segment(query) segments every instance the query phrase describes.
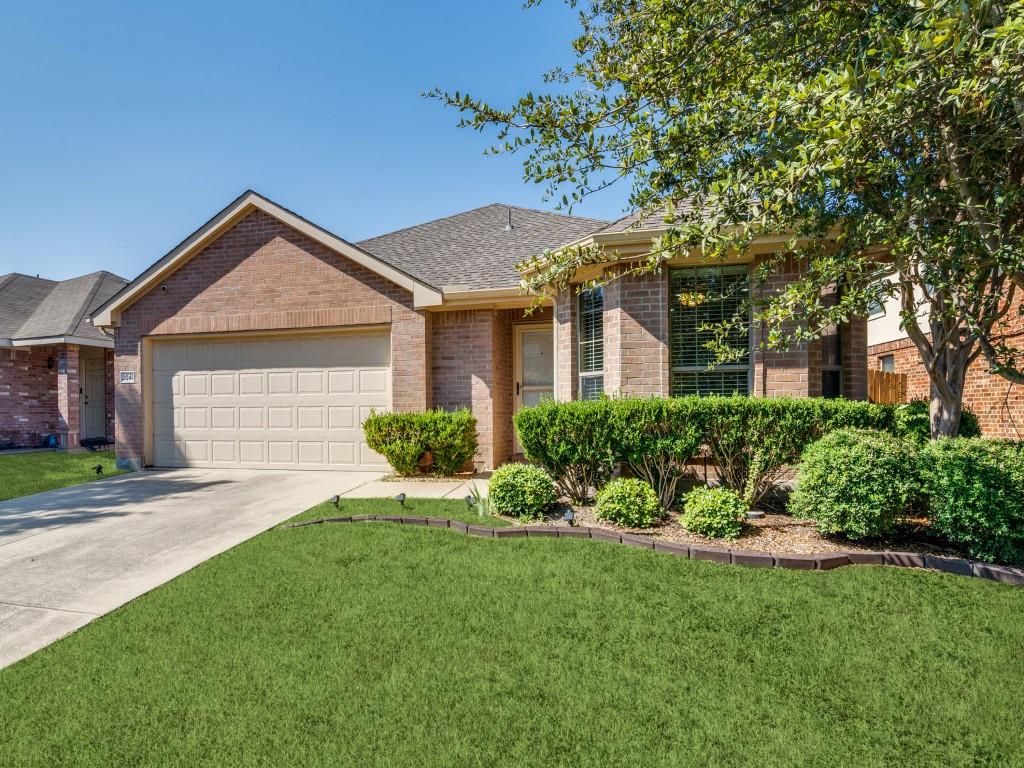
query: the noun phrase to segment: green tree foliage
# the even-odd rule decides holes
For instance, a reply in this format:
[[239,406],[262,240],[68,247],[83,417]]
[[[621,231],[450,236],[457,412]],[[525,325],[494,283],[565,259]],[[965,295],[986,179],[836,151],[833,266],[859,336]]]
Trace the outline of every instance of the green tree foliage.
[[[781,349],[815,338],[822,330],[865,312],[874,301],[898,298],[903,323],[928,371],[932,388],[930,415],[932,436],[957,434],[966,367],[983,354],[994,373],[1024,383],[1024,358],[1003,336],[1016,291],[1024,288],[1024,4],[1019,0],[744,0],[566,0],[580,9],[581,32],[574,41],[575,65],[549,73],[547,94],[527,94],[505,109],[466,95],[434,91],[434,95],[466,114],[464,126],[498,130],[495,152],[524,152],[524,174],[570,205],[620,179],[632,185],[632,206],[648,212],[664,209],[668,232],[653,242],[649,256],[622,271],[653,270],[684,248],[712,261],[746,249],[763,233],[786,233],[777,260],[787,252],[805,259],[804,278],[754,307],[756,322],[765,325],[765,346]],[[609,259],[610,254],[572,247],[539,260],[526,285],[534,290],[565,286],[581,265]],[[758,267],[761,279],[777,267],[771,258]]]

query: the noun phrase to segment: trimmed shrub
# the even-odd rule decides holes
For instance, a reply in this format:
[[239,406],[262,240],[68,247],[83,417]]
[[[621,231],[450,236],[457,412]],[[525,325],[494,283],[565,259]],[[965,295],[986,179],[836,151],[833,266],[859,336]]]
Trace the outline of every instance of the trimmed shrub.
[[778,481],[785,469],[796,464],[804,448],[823,435],[840,428],[894,429],[894,406],[839,399],[691,396],[679,398],[611,399],[566,402],[546,401],[535,407],[520,410],[514,419],[526,456],[546,469],[575,503],[585,503],[592,489],[599,490],[610,476],[614,462],[628,462],[634,473],[652,483],[664,506],[674,502],[676,482],[685,470],[686,461],[703,445],[719,469],[722,485],[739,493],[751,507]]
[[616,460],[627,462],[634,474],[647,482],[655,491],[660,504],[666,511],[676,502],[678,481],[688,473],[687,463],[699,453],[704,439],[704,425],[703,412],[696,398],[634,398],[609,401],[614,444],[613,449]]
[[811,398],[718,396],[701,398],[697,407],[705,424],[705,441],[709,452],[719,470],[722,485],[741,494],[748,506],[753,506],[773,487],[787,467],[796,464],[805,448],[823,435],[840,428],[892,429],[893,415],[891,406],[839,399]]
[[[915,399],[907,403],[896,405],[894,409],[894,431],[898,436],[913,440],[922,444],[930,440],[931,436],[929,402],[924,399]],[[981,437],[981,432],[979,422],[971,410],[965,406],[962,410],[961,421],[958,433],[959,437]]]
[[477,449],[476,418],[467,410],[461,409],[451,412],[436,410],[427,412],[425,443],[433,458],[433,468],[436,473],[447,476],[456,474],[472,459]]
[[713,488],[701,487],[690,491],[686,496],[683,512],[679,519],[680,524],[688,531],[711,538],[737,539],[742,531],[748,508],[738,494],[726,488]]
[[973,557],[980,560],[1024,564],[1024,445],[995,440],[955,438],[939,440],[925,445],[921,450],[919,468],[928,502],[932,528],[951,542],[963,548]]
[[542,466],[555,480],[564,493],[576,504],[585,504],[590,499],[591,489],[600,490],[609,479],[614,461],[609,400],[560,402],[546,400],[534,407],[521,409],[514,417],[514,424],[526,457]]
[[635,478],[618,478],[610,482],[597,494],[595,515],[600,519],[631,528],[646,528],[652,526],[663,517],[664,512],[655,491],[646,481]]
[[500,513],[525,520],[538,519],[557,502],[557,494],[551,477],[541,468],[533,465],[519,464],[506,464],[494,471],[490,479],[488,495],[491,507]]
[[385,457],[397,474],[405,476],[417,474],[421,460],[427,451],[431,452],[436,470],[445,475],[455,474],[474,454],[477,447],[476,420],[466,409],[453,411],[436,410],[421,412],[380,413],[373,410],[362,426],[368,446]]
[[816,520],[819,532],[855,539],[873,538],[891,533],[899,519],[906,514],[917,484],[915,474],[915,455],[909,443],[893,435],[875,430],[842,429],[830,433],[808,447],[803,453],[799,470],[796,489],[790,499],[789,510],[794,516]]

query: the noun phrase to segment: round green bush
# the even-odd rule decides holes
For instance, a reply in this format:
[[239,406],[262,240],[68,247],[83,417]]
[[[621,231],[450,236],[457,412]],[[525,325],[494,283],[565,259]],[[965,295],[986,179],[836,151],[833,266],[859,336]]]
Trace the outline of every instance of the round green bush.
[[829,434],[809,446],[802,455],[796,486],[789,503],[789,512],[797,517],[814,519],[821,533],[855,539],[875,538],[891,533],[899,519],[905,515],[916,491],[917,483],[914,451],[911,444],[888,433],[872,430],[842,429]]
[[646,528],[652,526],[663,517],[664,513],[657,494],[648,482],[634,478],[619,478],[610,482],[597,494],[595,515],[600,519],[633,528]]
[[491,506],[499,513],[524,519],[538,519],[558,501],[554,483],[549,475],[542,469],[534,465],[520,464],[507,464],[494,471],[489,482],[489,498]]
[[1024,444],[987,439],[940,439],[923,447],[920,455],[919,466],[927,499],[932,529],[979,560],[1024,564]]
[[734,539],[739,537],[746,519],[748,508],[738,494],[726,488],[713,488],[701,487],[690,491],[686,496],[683,512],[678,522],[688,531],[711,538],[719,538]]

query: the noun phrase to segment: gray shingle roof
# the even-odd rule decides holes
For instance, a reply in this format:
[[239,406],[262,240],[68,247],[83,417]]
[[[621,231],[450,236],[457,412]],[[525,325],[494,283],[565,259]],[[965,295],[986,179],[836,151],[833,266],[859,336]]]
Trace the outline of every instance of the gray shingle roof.
[[[499,204],[486,206],[372,238],[355,244],[360,248],[436,288],[482,290],[518,287],[521,278],[514,265],[544,251],[574,242],[608,223],[603,221]],[[512,230],[506,230],[511,211]]]
[[4,341],[70,336],[100,340],[110,338],[88,321],[89,314],[128,283],[124,279],[105,271],[101,271],[64,281],[54,281],[16,273],[0,276],[0,344]]
[[[668,216],[667,208],[663,206],[651,211],[637,211],[609,224],[592,234],[606,234],[661,229],[667,228],[671,222]],[[700,209],[690,200],[684,200],[674,204],[675,211],[679,217],[686,216]]]

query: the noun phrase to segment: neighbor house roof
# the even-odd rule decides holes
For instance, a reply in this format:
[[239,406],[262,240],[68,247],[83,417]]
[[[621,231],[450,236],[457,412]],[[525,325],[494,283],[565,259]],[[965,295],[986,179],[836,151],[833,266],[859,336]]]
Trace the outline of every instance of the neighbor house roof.
[[89,345],[107,346],[112,343],[110,337],[90,322],[88,318],[93,311],[126,285],[127,281],[106,271],[101,271],[63,281],[55,281],[16,273],[0,276],[0,346],[28,346],[35,344],[68,342]]
[[521,277],[515,265],[534,256],[577,240],[605,225],[605,221],[565,215],[497,203],[403,229],[359,242],[357,246],[447,293],[467,291],[518,288]]

